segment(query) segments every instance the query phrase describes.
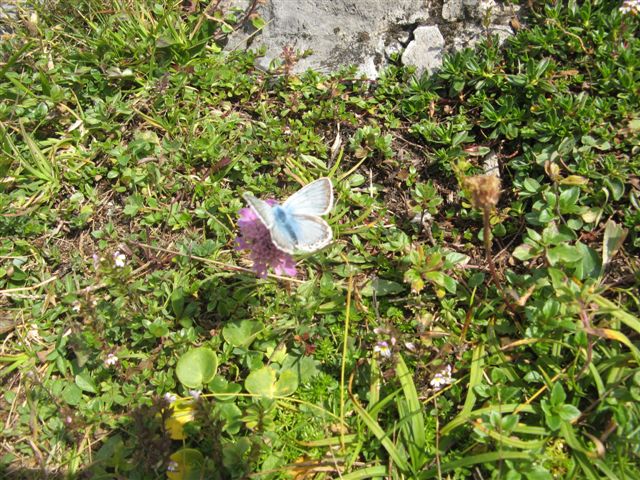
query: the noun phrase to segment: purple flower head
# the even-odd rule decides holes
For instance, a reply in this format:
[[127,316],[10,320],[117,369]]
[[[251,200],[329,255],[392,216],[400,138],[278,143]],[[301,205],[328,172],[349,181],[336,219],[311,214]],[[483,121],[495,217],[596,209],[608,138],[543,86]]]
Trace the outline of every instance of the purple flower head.
[[[265,278],[267,274],[267,270],[270,266],[277,275],[296,276],[295,262],[290,255],[278,249],[273,242],[269,231],[251,208],[242,208],[239,212],[240,217],[238,221],[238,225],[240,229],[240,235],[236,240],[236,250],[248,250],[250,259],[253,261],[253,268],[259,278]],[[271,205],[278,204],[273,200],[266,200]]]

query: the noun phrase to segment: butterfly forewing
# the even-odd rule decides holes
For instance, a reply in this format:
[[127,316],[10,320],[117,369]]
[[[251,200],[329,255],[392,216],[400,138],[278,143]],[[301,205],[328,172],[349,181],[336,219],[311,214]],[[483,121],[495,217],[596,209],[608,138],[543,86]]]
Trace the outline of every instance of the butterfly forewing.
[[244,192],[243,197],[249,205],[259,218],[262,223],[270,230],[274,223],[274,215],[273,210],[271,205],[264,201],[259,199],[249,192]]
[[307,185],[292,195],[284,202],[283,206],[290,214],[297,215],[325,215],[330,211],[333,205],[333,188],[330,179],[323,177]]

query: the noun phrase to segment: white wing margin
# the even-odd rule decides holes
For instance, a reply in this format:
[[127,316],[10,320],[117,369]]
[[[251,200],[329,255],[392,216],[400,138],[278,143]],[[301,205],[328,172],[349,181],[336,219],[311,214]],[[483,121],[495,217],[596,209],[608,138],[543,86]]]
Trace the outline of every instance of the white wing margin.
[[327,214],[333,208],[333,187],[330,179],[325,176],[308,184],[296,192],[287,199],[282,206],[290,213],[294,215],[314,215],[318,216]]

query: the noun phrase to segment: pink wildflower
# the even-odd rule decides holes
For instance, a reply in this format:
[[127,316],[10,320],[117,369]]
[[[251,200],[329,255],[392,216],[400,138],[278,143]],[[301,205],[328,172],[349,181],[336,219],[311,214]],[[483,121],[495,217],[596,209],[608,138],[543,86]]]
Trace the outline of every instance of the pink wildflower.
[[[249,256],[253,263],[253,268],[259,278],[265,278],[267,274],[267,270],[270,266],[277,275],[296,276],[296,271],[295,262],[290,255],[278,249],[272,241],[270,233],[266,226],[262,222],[251,208],[242,208],[239,212],[240,217],[238,221],[238,225],[240,229],[240,235],[237,239],[236,249],[241,250],[249,250]],[[278,203],[273,200],[266,200],[271,205]]]

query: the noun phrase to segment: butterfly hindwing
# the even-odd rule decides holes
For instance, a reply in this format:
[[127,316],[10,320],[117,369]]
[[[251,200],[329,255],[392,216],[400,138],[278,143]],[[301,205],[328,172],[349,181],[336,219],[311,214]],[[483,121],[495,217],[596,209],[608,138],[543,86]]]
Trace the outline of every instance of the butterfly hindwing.
[[333,189],[332,184],[329,178],[324,177],[308,184],[292,195],[284,202],[283,207],[290,213],[294,215],[313,215],[318,216],[327,214],[331,209],[333,205]]
[[309,253],[316,251],[324,247],[330,243],[332,239],[332,230],[328,223],[323,219],[317,216],[300,214],[294,216],[294,220],[296,239],[295,249],[301,251]]

